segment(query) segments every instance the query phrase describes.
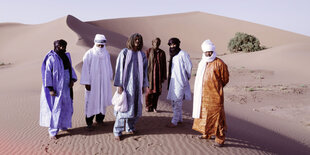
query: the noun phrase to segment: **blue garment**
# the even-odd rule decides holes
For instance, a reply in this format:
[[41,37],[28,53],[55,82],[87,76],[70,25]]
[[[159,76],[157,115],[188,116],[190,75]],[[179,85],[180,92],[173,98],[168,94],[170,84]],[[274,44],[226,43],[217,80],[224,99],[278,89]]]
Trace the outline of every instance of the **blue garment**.
[[[135,126],[136,122],[138,121],[139,117],[129,118],[125,119],[127,118],[119,118],[120,115],[116,115],[116,118],[113,130],[114,135],[116,136],[120,136],[122,135],[122,131],[123,131],[129,132],[136,131]],[[126,122],[126,126],[125,124]]]
[[182,112],[183,114],[182,110],[183,102],[182,100],[180,101],[171,101],[172,106],[173,110],[173,116],[171,122],[172,124],[176,125],[180,122],[182,123],[183,121]]
[[[127,66],[127,73],[123,73],[124,67],[125,62],[128,49],[123,49],[120,53],[117,59],[117,65],[115,71],[114,86],[118,87],[122,87],[126,93],[128,108],[128,112],[120,112],[114,111],[116,118],[113,130],[115,136],[120,136],[122,131],[126,130],[128,132],[135,131],[135,125],[138,119],[142,114],[142,102],[141,98],[143,98],[140,87],[139,69],[138,56],[138,52],[132,52],[131,59]],[[147,59],[145,53],[141,52],[142,59],[143,63],[143,88],[148,87],[147,70]],[[122,80],[124,74],[126,74],[125,81]],[[126,129],[124,129],[124,123],[126,123]]]
[[[123,72],[126,56],[128,49],[123,49],[120,53],[117,59],[119,65],[117,67],[116,65],[115,73],[114,86],[119,87],[123,87],[124,91],[126,92],[127,96],[128,111],[126,112],[118,112],[115,114],[120,115],[119,118],[131,118],[138,117],[142,115],[142,107],[141,98],[144,96],[140,96],[140,90],[141,92],[139,85],[139,75],[138,56],[138,52],[132,52],[132,56],[130,62],[128,63],[126,76],[124,84],[124,86],[122,78],[124,73]],[[148,87],[147,70],[147,60],[146,56],[144,52],[141,52],[141,54],[143,62],[143,71],[144,69],[143,78],[143,87]]]
[[[49,128],[49,132],[50,136],[56,136],[59,130],[59,128],[62,129],[66,129],[71,127],[72,125],[72,121],[73,107],[72,100],[70,96],[70,88],[68,87],[64,87],[64,90],[62,91],[63,95],[62,93],[63,98],[61,103],[60,104],[60,110],[61,108],[59,119],[59,123],[58,127],[51,127]],[[65,70],[64,71],[64,84],[65,86],[70,84],[70,76],[69,69]]]
[[[48,127],[52,130],[63,128],[70,128],[72,125],[71,121],[73,112],[73,104],[72,100],[70,96],[70,89],[69,85],[71,80],[74,81],[78,80],[76,74],[73,68],[71,66],[72,75],[70,80],[70,74],[69,69],[65,70],[63,64],[62,59],[53,50],[48,53],[44,59],[41,70],[42,74],[42,79],[43,83],[41,92],[40,105],[40,126]],[[52,87],[56,92],[57,96],[50,96],[48,87]],[[66,54],[71,64],[71,58],[69,53]]]

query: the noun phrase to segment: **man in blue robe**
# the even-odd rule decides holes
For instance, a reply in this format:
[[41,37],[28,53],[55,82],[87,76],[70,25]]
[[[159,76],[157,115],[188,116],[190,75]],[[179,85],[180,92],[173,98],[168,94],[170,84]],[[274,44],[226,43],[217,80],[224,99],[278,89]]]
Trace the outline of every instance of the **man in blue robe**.
[[136,130],[135,125],[138,119],[142,114],[142,109],[143,97],[142,95],[145,91],[146,87],[148,87],[147,70],[148,62],[145,53],[141,51],[143,44],[143,40],[141,35],[136,33],[129,38],[127,42],[127,48],[123,49],[118,56],[117,61],[115,72],[114,86],[116,86],[119,94],[121,94],[124,90],[126,93],[127,102],[128,106],[128,110],[125,112],[121,112],[115,111],[116,120],[115,121],[113,132],[117,141],[121,140],[122,131],[126,130],[125,131],[130,134],[135,134]]
[[77,77],[75,72],[72,66],[70,54],[66,52],[66,48],[67,42],[64,40],[56,40],[54,43],[54,50],[51,50],[45,57],[41,69],[42,79],[43,83],[41,92],[40,105],[40,126],[48,127],[49,137],[54,140],[58,138],[56,136],[59,130],[66,130],[72,126],[73,102],[73,95],[72,88],[75,81],[77,81]]

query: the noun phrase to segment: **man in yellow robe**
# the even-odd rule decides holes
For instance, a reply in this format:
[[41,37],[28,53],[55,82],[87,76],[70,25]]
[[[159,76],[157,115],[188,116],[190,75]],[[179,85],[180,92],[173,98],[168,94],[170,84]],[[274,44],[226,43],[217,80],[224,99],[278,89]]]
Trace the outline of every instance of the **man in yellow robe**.
[[224,95],[223,90],[224,86],[228,83],[229,79],[229,74],[227,66],[221,59],[216,57],[215,46],[210,40],[206,40],[201,45],[203,53],[202,58],[198,66],[197,73],[195,81],[194,89],[193,114],[194,122],[192,128],[203,134],[199,137],[202,139],[209,139],[213,136],[215,136],[215,146],[223,147],[225,140],[225,134],[227,130],[225,114],[224,109]]

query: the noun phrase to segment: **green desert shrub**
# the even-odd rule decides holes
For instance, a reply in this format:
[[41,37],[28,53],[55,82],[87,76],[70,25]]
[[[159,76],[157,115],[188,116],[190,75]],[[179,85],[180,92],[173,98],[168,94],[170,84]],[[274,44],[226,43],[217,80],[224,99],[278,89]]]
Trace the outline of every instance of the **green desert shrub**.
[[252,52],[262,50],[267,48],[263,46],[261,46],[259,41],[255,36],[240,32],[237,32],[234,37],[229,41],[228,46],[229,51],[235,53],[243,51],[244,52]]

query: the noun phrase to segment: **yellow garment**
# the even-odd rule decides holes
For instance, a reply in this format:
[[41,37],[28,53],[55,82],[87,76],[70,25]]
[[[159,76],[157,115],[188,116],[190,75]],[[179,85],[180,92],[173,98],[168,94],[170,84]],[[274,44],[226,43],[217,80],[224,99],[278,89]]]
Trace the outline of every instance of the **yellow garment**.
[[217,58],[215,60],[207,64],[204,73],[202,88],[202,100],[200,118],[198,119],[194,119],[193,129],[205,135],[209,138],[214,135],[216,136],[216,142],[223,145],[225,138],[225,133],[227,129],[225,114],[224,109],[224,98],[223,87],[228,83],[229,79],[229,74],[227,66],[221,59]]

